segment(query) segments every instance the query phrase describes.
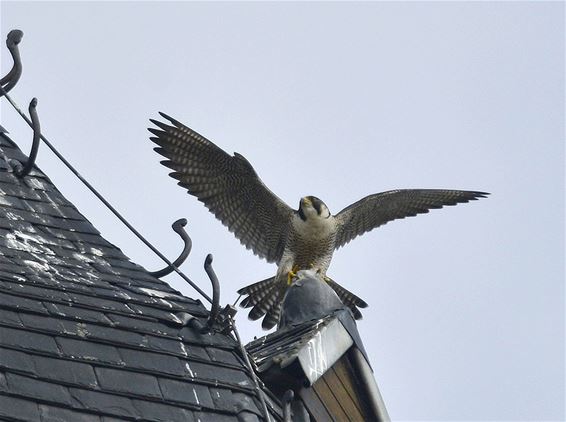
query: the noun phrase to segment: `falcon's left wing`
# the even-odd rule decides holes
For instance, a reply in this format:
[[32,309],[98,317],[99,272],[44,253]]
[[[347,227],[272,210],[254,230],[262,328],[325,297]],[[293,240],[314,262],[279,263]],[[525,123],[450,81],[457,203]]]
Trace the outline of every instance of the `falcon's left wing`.
[[244,246],[269,262],[278,262],[283,254],[289,223],[294,211],[264,185],[249,162],[241,154],[230,155],[202,136],[164,113],[159,113],[171,123],[167,124],[154,120],[150,121],[160,129],[149,128],[155,136],[150,139],[160,146],[154,149],[169,160],[160,162],[175,171],[169,175],[178,180],[179,185],[186,188],[189,193],[197,197],[240,241]]
[[490,193],[473,191],[426,189],[404,189],[389,191],[367,196],[342,210],[335,217],[338,222],[338,227],[336,239],[336,248],[341,247],[356,237],[364,233],[393,220],[413,216],[422,213],[428,213],[430,209],[441,208],[448,205],[454,205],[486,197]]

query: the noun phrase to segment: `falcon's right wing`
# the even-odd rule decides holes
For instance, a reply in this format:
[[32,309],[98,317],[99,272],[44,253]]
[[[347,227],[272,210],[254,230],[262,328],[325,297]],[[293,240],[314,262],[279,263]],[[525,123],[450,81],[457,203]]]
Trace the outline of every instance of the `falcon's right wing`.
[[279,262],[285,246],[288,225],[294,211],[266,187],[260,179],[249,162],[241,154],[230,155],[199,134],[163,113],[159,113],[172,124],[167,124],[151,119],[149,120],[161,129],[151,128],[147,129],[157,136],[149,138],[159,146],[154,150],[168,159],[160,162],[175,171],[169,175],[178,180],[179,185],[186,188],[189,193],[197,197],[240,241],[244,246],[269,262]]
[[413,216],[422,213],[428,213],[429,209],[440,208],[449,205],[454,205],[486,197],[490,193],[474,191],[428,189],[404,189],[389,191],[367,196],[342,210],[336,216],[339,225],[336,240],[336,248],[341,247],[356,237],[364,233],[393,220]]

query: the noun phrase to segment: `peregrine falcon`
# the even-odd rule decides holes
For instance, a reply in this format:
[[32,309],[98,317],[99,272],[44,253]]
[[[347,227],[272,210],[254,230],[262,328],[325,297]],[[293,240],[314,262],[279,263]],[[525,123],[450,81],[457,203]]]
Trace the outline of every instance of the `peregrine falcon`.
[[336,292],[344,304],[350,308],[357,320],[362,317],[359,309],[368,306],[365,302],[325,275],[334,251],[358,236],[390,221],[428,212],[432,209],[486,197],[489,193],[474,191],[427,189],[407,189],[393,190],[367,196],[333,215],[323,201],[314,196],[305,196],[300,201],[298,210],[294,210],[274,194],[260,179],[249,162],[241,154],[230,155],[204,137],[163,113],[159,113],[168,123],[150,119],[157,128],[148,128],[153,135],[150,139],[158,145],[154,150],[168,159],[160,162],[174,171],[170,174],[178,183],[205,205],[240,241],[244,246],[258,256],[279,265],[275,276],[242,288],[238,292],[247,296],[242,302],[243,307],[253,307],[249,314],[249,319],[256,320],[266,315],[262,323],[263,329],[270,329],[278,322],[281,301],[296,272],[302,269],[315,269]]

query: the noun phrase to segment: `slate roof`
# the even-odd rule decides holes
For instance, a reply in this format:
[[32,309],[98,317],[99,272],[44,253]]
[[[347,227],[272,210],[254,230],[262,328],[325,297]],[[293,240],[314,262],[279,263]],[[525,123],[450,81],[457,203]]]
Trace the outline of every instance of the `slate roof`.
[[[104,239],[92,225],[55,187],[36,166],[24,180],[16,178],[9,162],[13,159],[25,162],[26,158],[6,134],[0,133],[0,420],[109,422],[121,420],[176,421],[251,421],[262,419],[261,407],[250,375],[243,362],[233,337],[222,334],[201,334],[184,323],[183,312],[205,320],[209,313],[200,301],[185,297],[164,282],[151,276],[144,268],[131,262],[119,249]],[[276,420],[280,420],[280,410],[273,399],[266,395],[268,407]]]

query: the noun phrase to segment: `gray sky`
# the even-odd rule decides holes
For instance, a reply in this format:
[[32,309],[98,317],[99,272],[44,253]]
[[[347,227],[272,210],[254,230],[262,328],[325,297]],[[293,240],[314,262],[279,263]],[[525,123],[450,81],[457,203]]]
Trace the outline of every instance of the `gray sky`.
[[[546,420],[564,418],[564,4],[560,2],[318,3],[158,3],[0,2],[2,40],[11,28],[23,29],[23,77],[11,94],[23,109],[36,95],[43,132],[76,167],[141,231],[168,256],[175,259],[182,245],[169,226],[176,218],[187,217],[194,250],[182,269],[206,290],[210,288],[201,264],[209,251],[222,284],[222,303],[235,301],[237,288],[273,275],[276,268],[252,255],[197,201],[174,183],[148,139],[148,120],[164,110],[230,152],[245,154],[269,188],[295,209],[301,196],[312,194],[322,198],[334,213],[367,194],[398,188],[455,188],[493,192],[487,199],[388,224],[339,249],[327,274],[370,303],[358,325],[391,417],[398,420]],[[158,259],[120,225],[42,145],[37,163],[85,215],[134,261],[153,271],[163,266]],[[1,121],[25,152],[30,148],[31,132],[4,100]],[[260,324],[249,322],[241,309],[237,322],[245,340],[262,335]],[[173,275],[166,280],[188,296],[199,295]],[[6,48],[2,47],[2,75],[12,66]]]

